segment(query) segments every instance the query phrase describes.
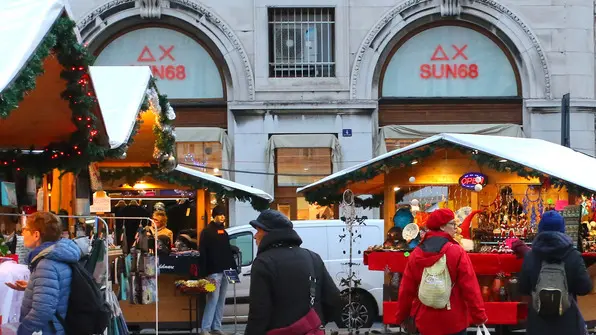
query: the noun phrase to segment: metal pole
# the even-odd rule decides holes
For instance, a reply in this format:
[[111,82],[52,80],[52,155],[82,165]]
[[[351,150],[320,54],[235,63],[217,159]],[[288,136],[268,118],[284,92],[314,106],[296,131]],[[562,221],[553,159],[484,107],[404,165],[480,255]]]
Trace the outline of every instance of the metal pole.
[[236,282],[234,279],[233,284],[234,303],[234,334],[236,334],[238,333],[237,326],[237,308],[236,289]]

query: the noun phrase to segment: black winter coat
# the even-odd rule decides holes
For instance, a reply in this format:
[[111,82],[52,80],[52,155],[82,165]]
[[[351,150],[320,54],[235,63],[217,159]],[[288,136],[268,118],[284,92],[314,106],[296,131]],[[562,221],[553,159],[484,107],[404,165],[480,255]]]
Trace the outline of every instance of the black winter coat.
[[307,314],[310,308],[309,294],[310,290],[309,277],[314,259],[314,269],[317,281],[317,288],[314,308],[324,324],[336,320],[340,314],[342,305],[339,291],[328,272],[320,256],[313,252],[299,247],[303,242],[294,230],[288,229],[269,232],[260,243],[257,256],[252,265],[250,293],[250,303],[248,320],[245,335],[264,335],[270,330],[286,327],[294,323]]
[[199,244],[199,277],[202,278],[212,274],[223,273],[224,270],[232,269],[236,269],[236,265],[229,240],[229,236],[222,225],[212,222],[200,233]]
[[564,261],[569,293],[573,296],[572,305],[561,317],[549,319],[541,318],[530,304],[527,326],[527,335],[585,335],[585,322],[579,310],[576,300],[577,295],[587,295],[592,289],[592,282],[587,272],[585,264],[581,255],[573,246],[573,242],[567,235],[557,232],[542,232],[537,235],[532,246],[532,250],[525,255],[520,280],[520,292],[525,295],[531,295],[536,285],[540,271],[542,261],[557,262]]

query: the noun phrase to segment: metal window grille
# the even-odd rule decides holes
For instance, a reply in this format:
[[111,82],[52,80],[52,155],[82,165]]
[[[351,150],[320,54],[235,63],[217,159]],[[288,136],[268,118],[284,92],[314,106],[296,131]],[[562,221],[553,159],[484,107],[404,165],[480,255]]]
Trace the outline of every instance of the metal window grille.
[[269,8],[269,67],[270,77],[278,78],[297,77],[335,77],[335,70],[334,40],[335,36],[335,17],[334,8]]

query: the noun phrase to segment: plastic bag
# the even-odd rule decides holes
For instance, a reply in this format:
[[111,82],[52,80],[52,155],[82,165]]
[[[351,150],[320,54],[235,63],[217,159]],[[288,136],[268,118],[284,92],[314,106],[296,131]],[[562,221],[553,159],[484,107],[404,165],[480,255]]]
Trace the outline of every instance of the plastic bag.
[[477,327],[476,335],[491,335],[487,327],[483,324],[483,325]]

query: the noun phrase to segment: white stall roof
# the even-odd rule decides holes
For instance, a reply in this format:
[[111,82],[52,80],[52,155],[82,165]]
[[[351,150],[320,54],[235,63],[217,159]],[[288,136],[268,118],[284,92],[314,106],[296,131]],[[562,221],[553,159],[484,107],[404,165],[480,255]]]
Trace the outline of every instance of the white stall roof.
[[106,131],[108,136],[111,149],[118,148],[123,144],[127,143],[132,132],[139,112],[142,104],[144,100],[151,76],[151,72],[148,66],[90,66],[89,71],[94,90],[97,97]]
[[593,176],[593,171],[596,171],[596,162],[595,158],[574,150],[554,143],[539,139],[465,134],[451,134],[445,133],[430,137],[405,147],[384,154],[365,162],[343,170],[321,179],[314,183],[298,189],[297,192],[302,192],[309,189],[332,181],[337,178],[386,159],[417,148],[442,140],[508,160],[590,190],[596,191],[596,180]]
[[56,20],[58,19],[65,9],[63,0],[0,0],[0,43],[4,51],[0,53],[0,92],[4,91],[18,75],[31,57]]
[[205,173],[189,167],[178,165],[175,169],[176,171],[190,175],[194,177],[198,178],[214,183],[218,184],[222,186],[231,190],[237,190],[245,192],[255,196],[266,200],[270,202],[273,201],[273,197],[267,193],[259,189],[251,187],[228,180]]

